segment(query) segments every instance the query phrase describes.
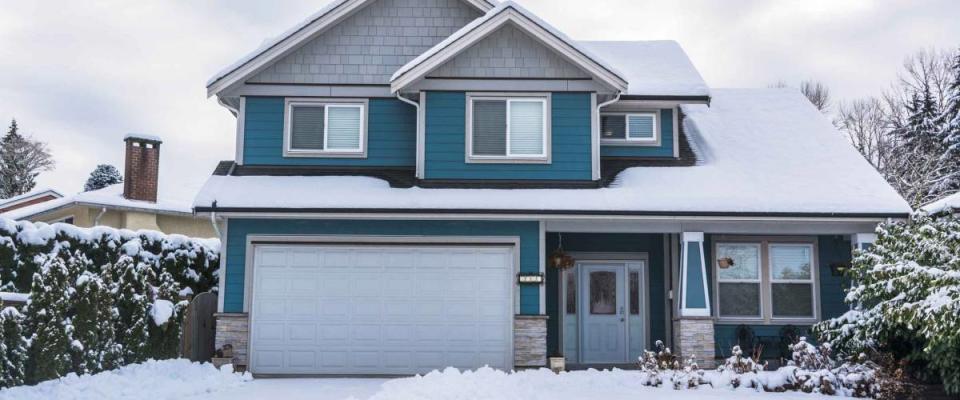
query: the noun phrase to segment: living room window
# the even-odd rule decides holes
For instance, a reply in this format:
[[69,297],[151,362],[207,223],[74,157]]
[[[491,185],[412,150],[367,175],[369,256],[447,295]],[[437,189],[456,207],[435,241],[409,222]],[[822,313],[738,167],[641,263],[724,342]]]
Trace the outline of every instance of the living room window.
[[322,101],[310,99],[296,99],[287,101],[285,124],[284,151],[285,156],[327,156],[364,157],[366,141],[366,102],[356,101]]
[[654,145],[659,143],[659,126],[656,112],[652,111],[648,112],[622,113],[605,113],[601,115],[601,139],[606,142],[626,144],[641,144]]
[[714,248],[715,295],[717,307],[716,313],[720,320],[737,321],[743,320],[764,323],[811,322],[816,320],[818,299],[814,242],[781,242],[773,240],[738,241],[718,241]]
[[472,96],[468,103],[468,136],[467,140],[469,161],[474,162],[530,161],[543,162],[548,160],[549,133],[548,114],[548,100],[544,97],[498,97]]

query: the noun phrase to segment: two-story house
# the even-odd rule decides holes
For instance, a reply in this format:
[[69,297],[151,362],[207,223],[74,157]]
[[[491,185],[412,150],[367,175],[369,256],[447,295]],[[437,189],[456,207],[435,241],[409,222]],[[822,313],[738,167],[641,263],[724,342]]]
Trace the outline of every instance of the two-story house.
[[786,89],[711,89],[677,43],[671,41],[589,42],[574,40],[517,4],[484,0],[339,0],[214,76],[207,92],[237,116],[236,160],[221,163],[194,202],[195,212],[219,221],[223,243],[217,344],[232,344],[240,361],[258,374],[414,374],[448,366],[514,368],[544,366],[548,356],[563,356],[571,366],[631,364],[658,340],[710,364],[734,345],[771,343],[845,311],[841,273],[854,247],[867,244],[878,221],[908,216],[909,206],[798,91]]

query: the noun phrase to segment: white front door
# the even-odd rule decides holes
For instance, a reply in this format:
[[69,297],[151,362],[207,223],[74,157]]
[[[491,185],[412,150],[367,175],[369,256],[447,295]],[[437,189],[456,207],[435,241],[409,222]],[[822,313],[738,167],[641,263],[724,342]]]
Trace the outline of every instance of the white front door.
[[473,369],[486,365],[502,369],[512,369],[514,248],[501,246],[389,245],[306,245],[260,244],[255,247],[251,315],[251,371],[263,374],[417,374],[450,366]]
[[627,338],[625,278],[625,264],[584,264],[580,265],[581,298],[580,307],[582,318],[582,328],[581,345],[582,363],[592,364],[615,363],[627,363]]

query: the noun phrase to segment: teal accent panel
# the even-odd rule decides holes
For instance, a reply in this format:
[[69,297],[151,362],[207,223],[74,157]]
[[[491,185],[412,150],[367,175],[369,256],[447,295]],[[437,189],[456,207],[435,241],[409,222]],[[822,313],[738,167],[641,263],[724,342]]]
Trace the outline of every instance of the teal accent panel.
[[363,158],[289,157],[283,157],[283,147],[285,99],[281,97],[246,97],[243,151],[243,157],[245,165],[330,166],[362,166],[411,167],[415,166],[416,149],[416,109],[412,106],[395,99],[386,99],[382,98],[370,99],[367,116],[367,156]]
[[[652,348],[656,340],[666,340],[666,309],[665,274],[663,247],[663,236],[659,234],[618,234],[596,233],[563,233],[563,248],[569,252],[617,252],[648,253],[648,285],[647,289],[649,306],[650,336],[645,348]],[[556,269],[548,265],[546,273],[546,311],[549,318],[547,324],[548,354],[559,354],[561,350],[559,331],[560,315],[563,305],[559,304],[560,276]],[[559,235],[555,233],[546,233],[546,257],[557,247]]]
[[547,164],[499,163],[466,163],[466,92],[428,92],[426,100],[425,143],[425,179],[488,180],[579,180],[588,181],[592,179],[591,141],[591,95],[587,93],[553,93],[551,99],[551,162]]
[[674,156],[673,115],[673,109],[661,109],[659,113],[661,142],[660,146],[634,146],[605,144],[601,144],[601,157],[634,157],[671,158]]
[[705,278],[703,274],[704,272],[701,268],[704,259],[699,244],[700,243],[692,242],[685,245],[685,251],[687,255],[687,265],[685,266],[687,273],[686,291],[682,294],[685,296],[687,309],[702,309],[707,307],[706,300],[707,293],[703,283]]
[[[520,238],[520,272],[539,273],[539,223],[535,221],[482,221],[354,220],[234,219],[229,219],[226,249],[226,280],[224,288],[224,312],[242,312],[244,300],[244,283],[246,252],[246,243],[248,235],[272,234],[277,235],[381,235],[404,236],[514,236]],[[520,314],[539,315],[539,285],[522,285],[520,289]]]

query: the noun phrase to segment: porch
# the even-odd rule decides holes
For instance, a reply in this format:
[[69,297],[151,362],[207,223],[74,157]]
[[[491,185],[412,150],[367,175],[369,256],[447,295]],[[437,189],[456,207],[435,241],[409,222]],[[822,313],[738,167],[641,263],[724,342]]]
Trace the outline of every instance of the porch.
[[[569,369],[612,366],[633,367],[645,349],[655,349],[658,341],[684,356],[694,355],[705,368],[730,355],[733,345],[740,345],[746,353],[758,352],[762,357],[775,363],[790,356],[787,345],[808,333],[814,323],[840,315],[848,309],[843,300],[844,280],[840,271],[850,264],[853,247],[870,241],[871,235],[854,233],[868,230],[866,224],[781,224],[778,228],[763,224],[728,224],[724,231],[684,232],[604,232],[599,224],[589,228],[580,223],[548,224],[544,236],[545,278],[544,293],[547,322],[547,352],[550,357],[564,356]],[[568,269],[555,268],[553,259],[558,251],[574,259]],[[720,266],[720,259],[731,259],[733,265]]]

